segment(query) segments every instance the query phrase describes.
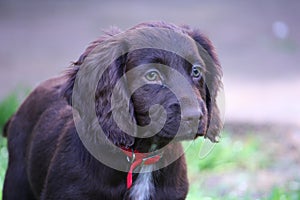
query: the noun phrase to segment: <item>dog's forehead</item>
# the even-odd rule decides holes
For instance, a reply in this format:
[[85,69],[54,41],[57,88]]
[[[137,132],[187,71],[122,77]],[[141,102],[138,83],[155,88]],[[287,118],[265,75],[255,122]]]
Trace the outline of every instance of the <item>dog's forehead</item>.
[[[128,54],[126,66],[126,71],[128,71],[134,68],[135,68],[135,75],[141,76],[142,75],[146,72],[148,72],[154,69],[155,69],[164,74],[164,76],[168,77],[172,77],[173,72],[164,67],[161,66],[165,66],[174,69],[179,72],[183,75],[188,75],[190,72],[192,68],[193,63],[191,63],[184,58],[179,55],[172,52],[168,52],[164,50],[158,49],[138,49]],[[190,57],[189,60],[193,60]]]
[[146,27],[148,28],[142,28],[126,31],[126,41],[129,52],[139,49],[153,49],[162,50],[176,54],[185,60],[192,64],[200,64],[205,65],[200,55],[198,50],[199,44],[192,38],[188,35],[178,30],[175,30],[163,28],[153,28]]

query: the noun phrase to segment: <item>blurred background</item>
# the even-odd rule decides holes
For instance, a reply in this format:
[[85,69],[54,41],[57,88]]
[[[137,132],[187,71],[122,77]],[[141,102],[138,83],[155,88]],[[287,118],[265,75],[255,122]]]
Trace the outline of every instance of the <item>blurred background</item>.
[[[178,24],[187,24],[200,29],[213,41],[224,71],[224,86],[225,104],[221,105],[225,113],[225,124],[220,143],[216,145],[210,154],[203,159],[198,156],[201,141],[196,141],[187,152],[191,187],[188,199],[300,199],[300,70],[300,1],[294,0],[285,1],[281,0],[223,1],[219,0],[207,1],[136,1],[95,1],[64,0],[60,1],[10,0],[0,0],[0,129],[8,117],[13,113],[24,98],[38,83],[61,72],[80,56],[89,43],[101,35],[102,31],[113,25],[123,29],[127,29],[143,21],[161,20]],[[0,137],[0,188],[1,190],[7,163],[6,138]]]

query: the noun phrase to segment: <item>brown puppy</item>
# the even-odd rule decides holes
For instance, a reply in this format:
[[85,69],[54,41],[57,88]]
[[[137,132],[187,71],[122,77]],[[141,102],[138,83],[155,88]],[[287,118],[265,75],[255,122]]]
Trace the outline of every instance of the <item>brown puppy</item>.
[[[4,199],[12,200],[29,199],[92,199],[185,199],[188,191],[188,185],[185,160],[182,147],[179,141],[204,136],[215,142],[221,126],[216,100],[217,93],[221,83],[222,72],[211,42],[198,31],[185,26],[181,27],[162,22],[154,22],[140,24],[124,32],[114,29],[90,45],[77,62],[61,76],[47,80],[38,86],[29,96],[7,124],[4,133],[8,138],[9,163],[4,186]],[[90,115],[86,99],[92,99],[96,117]],[[163,109],[159,109],[156,105],[160,105]],[[136,173],[143,171],[147,173]]]

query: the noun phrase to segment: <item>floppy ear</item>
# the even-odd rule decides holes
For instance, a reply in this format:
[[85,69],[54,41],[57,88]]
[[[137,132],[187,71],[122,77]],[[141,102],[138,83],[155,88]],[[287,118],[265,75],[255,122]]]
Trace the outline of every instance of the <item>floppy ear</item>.
[[[128,134],[122,131],[114,120],[112,113],[113,111],[118,113],[118,117],[122,118],[124,123],[123,127],[132,125],[127,122],[129,119],[124,117],[122,112],[118,112],[120,110],[126,105],[126,101],[129,101],[129,114],[134,122],[135,122],[134,112],[132,103],[130,99],[126,83],[120,84],[122,85],[115,90],[116,95],[118,98],[117,105],[111,105],[111,101],[113,90],[119,80],[124,74],[127,60],[126,45],[120,41],[120,38],[109,38],[108,41],[100,42],[94,42],[79,59],[78,61],[73,64],[74,66],[66,72],[67,81],[62,90],[64,96],[70,105],[73,104],[72,100],[81,101],[78,97],[74,97],[73,92],[74,86],[76,83],[76,87],[82,87],[83,90],[90,90],[85,93],[94,95],[94,106],[96,115],[98,120],[91,119],[85,121],[91,121],[88,128],[96,130],[94,123],[98,123],[105,134],[106,138],[112,143],[118,146],[131,147],[134,143],[134,137],[130,136],[136,133],[134,133],[134,128],[130,127],[126,130],[132,130],[132,133]],[[80,115],[85,113],[84,109],[76,108]],[[86,71],[94,72],[96,73],[92,73],[92,78],[88,77]],[[97,80],[97,83],[89,83],[88,80]],[[97,77],[100,71],[102,71],[101,77]],[[89,86],[94,85],[96,86],[96,90]]]
[[[95,96],[96,104],[96,112],[101,126],[104,132],[106,132],[107,137],[117,146],[122,146],[128,148],[134,144],[134,137],[131,135],[136,135],[136,127],[132,125],[136,125],[133,102],[130,97],[130,94],[127,83],[124,79],[118,84],[118,82],[125,73],[126,69],[127,53],[117,58],[107,69],[103,74],[101,78],[98,83],[96,92]],[[117,124],[115,120],[122,123],[121,126],[126,129],[121,130]],[[126,104],[129,104],[129,114],[124,112],[128,112]],[[112,102],[112,95],[115,99]],[[114,117],[112,112],[116,112],[115,113]],[[133,124],[129,123],[133,121]],[[128,118],[129,115],[131,119]],[[129,133],[125,133],[125,131]]]
[[188,33],[198,44],[198,49],[199,53],[203,60],[206,66],[206,72],[204,76],[205,86],[205,97],[206,105],[208,112],[208,122],[207,131],[205,137],[207,137],[213,142],[217,142],[219,134],[222,128],[222,123],[220,117],[220,113],[217,104],[216,99],[218,92],[222,86],[221,77],[222,79],[222,70],[213,46],[210,40],[205,36],[198,30],[192,30],[185,27],[183,28],[187,28]]

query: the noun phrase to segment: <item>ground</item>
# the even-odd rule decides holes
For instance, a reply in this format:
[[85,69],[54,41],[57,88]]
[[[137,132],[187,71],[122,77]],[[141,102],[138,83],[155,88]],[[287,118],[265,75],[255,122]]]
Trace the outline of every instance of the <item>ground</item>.
[[[300,190],[300,176],[299,172],[300,160],[299,154],[300,150],[300,131],[299,127],[295,127],[288,125],[278,125],[270,124],[266,125],[248,124],[226,124],[224,135],[225,143],[229,144],[232,149],[232,154],[236,151],[242,154],[242,158],[236,155],[237,160],[229,160],[221,165],[229,165],[222,170],[210,172],[204,175],[204,179],[199,172],[197,179],[203,179],[202,189],[208,190],[212,188],[216,188],[216,192],[220,195],[227,195],[243,197],[248,193],[252,197],[261,198],[267,196],[274,187],[284,187],[296,189]],[[231,137],[231,143],[225,140]],[[237,159],[244,159],[243,164]],[[241,149],[248,149],[246,152]],[[221,160],[225,157],[221,155]],[[236,165],[236,167],[230,166],[231,165]],[[248,148],[253,148],[252,150]]]

